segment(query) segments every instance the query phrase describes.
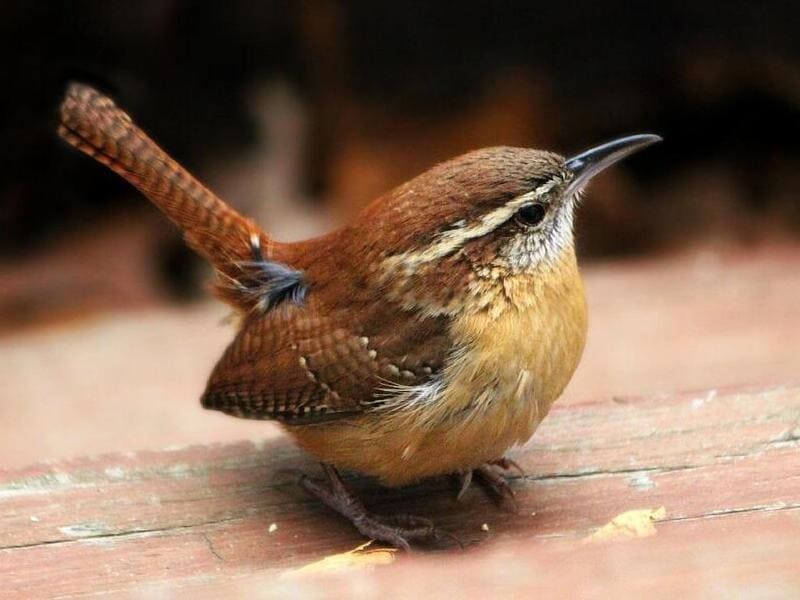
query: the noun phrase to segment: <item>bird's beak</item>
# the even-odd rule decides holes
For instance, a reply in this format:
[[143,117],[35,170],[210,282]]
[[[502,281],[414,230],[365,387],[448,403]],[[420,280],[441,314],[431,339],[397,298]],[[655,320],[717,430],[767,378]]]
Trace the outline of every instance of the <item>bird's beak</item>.
[[583,188],[590,179],[602,171],[626,157],[652,144],[662,141],[660,136],[653,134],[639,134],[616,139],[589,149],[566,160],[566,166],[574,175],[565,195],[569,196]]

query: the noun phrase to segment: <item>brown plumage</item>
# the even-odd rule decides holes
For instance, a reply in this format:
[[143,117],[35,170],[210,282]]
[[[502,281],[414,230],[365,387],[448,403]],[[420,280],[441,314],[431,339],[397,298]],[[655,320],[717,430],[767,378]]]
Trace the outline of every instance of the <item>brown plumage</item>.
[[549,152],[516,148],[491,148],[472,152],[437,166],[373,202],[349,224],[325,236],[293,244],[277,243],[195,180],[152,141],[112,101],[85,85],[73,84],[62,106],[60,134],[70,143],[115,170],[143,192],[182,230],[190,246],[212,263],[219,274],[218,294],[242,315],[239,332],[214,369],[202,399],[203,406],[240,417],[280,420],[299,444],[326,464],[329,488],[301,478],[304,487],[353,521],[362,532],[406,548],[408,541],[437,534],[429,523],[388,524],[368,514],[346,491],[332,466],[353,469],[393,486],[452,472],[487,474],[485,464],[499,461],[508,448],[528,440],[570,379],[581,357],[586,333],[586,307],[572,239],[572,216],[582,187],[592,175],[627,154],[658,139],[653,135],[620,139],[568,160]]
[[223,276],[217,291],[224,300],[241,307],[247,307],[249,303],[245,298],[236,297],[226,279],[242,277],[241,263],[253,260],[251,238],[258,235],[268,257],[276,253],[275,248],[252,221],[245,218],[209,190],[170,157],[140,129],[135,125],[127,114],[115,106],[114,102],[91,87],[78,83],[70,85],[60,110],[59,135],[75,147],[109,167],[136,187],[170,218],[183,233],[188,245],[211,263]]

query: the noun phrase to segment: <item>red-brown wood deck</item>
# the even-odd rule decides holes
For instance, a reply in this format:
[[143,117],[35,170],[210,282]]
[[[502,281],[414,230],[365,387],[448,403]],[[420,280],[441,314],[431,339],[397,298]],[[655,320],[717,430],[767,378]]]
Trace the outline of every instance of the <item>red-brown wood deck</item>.
[[[286,481],[279,470],[288,467],[314,472],[318,468],[284,439],[109,455],[39,465],[0,472],[0,595],[41,597],[82,595],[106,591],[149,597],[158,594],[212,597],[224,593],[268,597],[301,592],[311,597],[345,594],[457,597],[480,593],[524,597],[534,592],[607,597],[646,591],[655,596],[698,595],[790,596],[800,594],[800,384],[789,384],[764,388],[703,390],[690,393],[614,398],[557,405],[530,444],[513,455],[527,473],[513,481],[521,509],[518,515],[499,510],[476,488],[460,504],[453,499],[452,483],[445,478],[402,490],[386,490],[358,477],[354,482],[369,506],[380,512],[405,512],[433,518],[468,546],[402,555],[385,553],[361,556],[361,563],[392,562],[382,566],[341,568],[333,572],[292,574],[294,570],[357,547],[363,540],[348,524]],[[656,511],[663,507],[663,519],[645,524],[639,539],[586,540],[615,517],[631,510]]]

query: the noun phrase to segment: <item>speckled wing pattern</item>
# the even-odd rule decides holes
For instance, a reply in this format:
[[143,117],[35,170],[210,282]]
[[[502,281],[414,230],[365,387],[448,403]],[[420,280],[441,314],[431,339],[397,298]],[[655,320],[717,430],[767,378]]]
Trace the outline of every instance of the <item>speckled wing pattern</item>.
[[263,314],[254,314],[248,319],[213,371],[202,399],[204,407],[240,417],[255,419],[272,419],[295,424],[315,423],[354,416],[379,406],[394,389],[425,384],[440,371],[449,345],[449,339],[444,321],[439,319],[416,321],[398,328],[375,314],[360,324],[358,333],[334,325],[342,320],[313,309],[313,305],[298,306],[287,304]]

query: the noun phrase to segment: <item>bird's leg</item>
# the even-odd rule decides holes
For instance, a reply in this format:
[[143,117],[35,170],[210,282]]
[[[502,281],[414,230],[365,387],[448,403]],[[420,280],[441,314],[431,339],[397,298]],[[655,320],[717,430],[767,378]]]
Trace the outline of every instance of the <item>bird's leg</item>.
[[504,457],[487,463],[477,468],[465,471],[460,473],[461,482],[460,489],[457,495],[457,500],[461,500],[475,478],[495,499],[507,503],[517,512],[518,508],[514,492],[502,471],[516,470],[519,474],[524,476],[524,470],[513,460]]
[[327,506],[346,518],[366,537],[387,543],[393,546],[407,551],[410,550],[410,542],[421,541],[439,541],[445,538],[456,539],[437,529],[429,519],[405,515],[399,515],[392,517],[379,517],[369,512],[363,504],[345,485],[336,469],[329,465],[322,463],[328,485],[321,484],[301,474],[298,482],[300,486]]

